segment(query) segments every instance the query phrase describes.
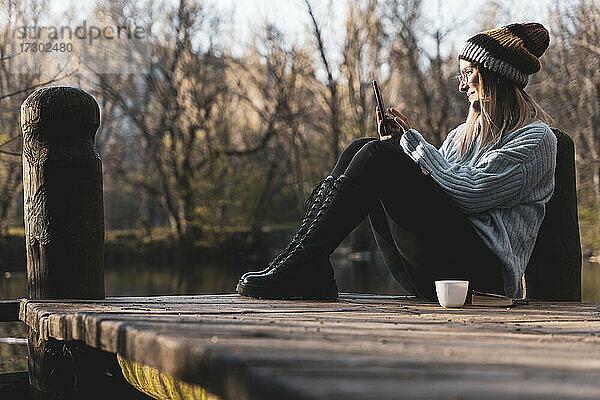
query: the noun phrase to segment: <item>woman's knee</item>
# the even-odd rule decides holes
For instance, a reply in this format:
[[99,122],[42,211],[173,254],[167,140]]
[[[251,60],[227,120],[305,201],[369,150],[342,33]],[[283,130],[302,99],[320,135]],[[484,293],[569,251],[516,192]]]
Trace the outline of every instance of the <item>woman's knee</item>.
[[355,155],[346,170],[345,174],[353,177],[366,176],[375,177],[383,171],[418,171],[421,176],[421,171],[417,164],[405,153],[403,149],[389,142],[379,140],[375,140],[365,143],[362,147]]
[[348,166],[353,158],[364,146],[370,142],[374,141],[378,141],[378,138],[367,137],[365,138],[359,138],[352,141],[341,154],[331,174],[336,177],[342,174]]
[[398,146],[387,141],[376,139],[377,140],[372,140],[364,144],[366,145],[373,150],[380,151],[386,151],[395,152],[399,151],[403,152],[402,148]]
[[378,139],[373,137],[363,137],[365,138],[361,138],[355,139],[348,145],[344,151],[347,155],[352,156],[355,154],[362,148],[369,143],[374,141],[378,141]]
[[385,158],[388,162],[399,163],[411,159],[406,154],[403,149],[393,144],[386,141],[375,140],[365,143],[360,150],[360,154],[367,154],[374,158],[374,155],[377,154],[377,159],[381,161]]

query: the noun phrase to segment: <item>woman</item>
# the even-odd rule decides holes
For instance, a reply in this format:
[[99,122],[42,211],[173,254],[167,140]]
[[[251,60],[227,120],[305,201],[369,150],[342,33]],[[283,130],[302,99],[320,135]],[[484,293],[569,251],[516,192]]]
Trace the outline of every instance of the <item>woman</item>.
[[401,285],[413,293],[429,299],[435,299],[434,281],[440,279],[469,279],[472,289],[498,293],[517,298],[522,296],[521,280],[545,213],[545,205],[553,194],[557,138],[544,122],[546,114],[523,90],[531,74],[540,70],[539,59],[549,45],[548,31],[539,23],[522,23],[480,33],[469,39],[459,54],[460,74],[459,90],[465,93],[470,104],[466,122],[450,132],[439,150],[427,142],[399,110],[389,109],[384,121],[378,111],[378,124],[387,123],[393,133],[383,139],[363,138],[355,140],[345,149],[330,175],[315,188],[316,197],[298,232],[284,251],[265,270],[243,274],[237,289],[241,295],[263,298],[303,298],[332,299],[338,296],[329,256],[342,240],[368,215],[386,264]]

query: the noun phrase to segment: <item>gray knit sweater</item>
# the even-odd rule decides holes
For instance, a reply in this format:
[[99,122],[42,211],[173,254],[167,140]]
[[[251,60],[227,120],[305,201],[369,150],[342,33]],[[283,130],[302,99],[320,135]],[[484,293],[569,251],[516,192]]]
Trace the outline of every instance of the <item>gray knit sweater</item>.
[[556,137],[547,125],[537,120],[524,127],[504,135],[500,143],[484,150],[478,155],[479,139],[476,143],[475,149],[459,161],[455,136],[464,129],[464,124],[450,132],[439,150],[430,144],[414,129],[409,130],[401,137],[400,144],[404,151],[424,169],[456,203],[461,210],[467,214],[468,219],[481,239],[503,263],[503,280],[505,295],[520,299],[523,290],[521,280],[535,244],[536,237],[545,214],[545,205],[553,194],[555,182],[554,175],[556,160]]

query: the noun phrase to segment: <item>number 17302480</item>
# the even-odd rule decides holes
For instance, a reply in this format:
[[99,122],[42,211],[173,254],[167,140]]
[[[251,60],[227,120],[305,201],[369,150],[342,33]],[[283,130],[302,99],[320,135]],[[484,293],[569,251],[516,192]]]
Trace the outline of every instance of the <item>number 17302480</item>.
[[24,42],[19,44],[21,54],[22,53],[29,53],[56,52],[73,52],[73,43],[57,42]]

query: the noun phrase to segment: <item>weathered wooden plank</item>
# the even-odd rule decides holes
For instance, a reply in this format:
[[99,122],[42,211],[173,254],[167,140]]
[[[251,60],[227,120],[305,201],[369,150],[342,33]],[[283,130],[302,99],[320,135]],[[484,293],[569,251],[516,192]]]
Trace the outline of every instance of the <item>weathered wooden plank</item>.
[[[325,373],[305,376],[300,369],[297,374],[288,374],[286,370],[282,376],[280,370],[262,370],[264,378],[274,376],[283,383],[304,392],[309,387],[313,398],[340,399],[381,399],[404,398],[416,399],[449,398],[540,399],[597,398],[597,387],[588,383],[598,378],[597,374],[586,374],[585,381],[569,374],[548,372],[544,373],[515,370],[509,367],[503,370],[490,365],[476,365],[470,366],[449,364],[436,366],[412,365],[399,365],[390,370],[364,369],[353,369],[356,374],[344,374],[344,369],[332,369],[328,371],[319,371]],[[366,383],[368,390],[363,389]]]
[[515,322],[492,323],[488,321],[484,324],[471,320],[469,324],[469,332],[464,327],[466,322],[447,320],[443,321],[419,321],[408,319],[385,319],[366,321],[358,321],[337,316],[314,315],[311,320],[305,316],[299,320],[291,319],[290,315],[270,314],[266,316],[249,316],[239,317],[225,316],[218,318],[213,315],[203,316],[182,316],[172,317],[164,315],[111,315],[84,313],[62,317],[55,315],[49,316],[47,326],[52,337],[68,340],[80,340],[71,336],[81,331],[77,321],[83,318],[92,319],[96,322],[106,323],[110,321],[146,325],[153,325],[164,330],[169,329],[184,332],[189,328],[193,331],[207,327],[233,332],[240,330],[244,332],[249,329],[273,331],[279,329],[291,330],[300,327],[303,332],[307,331],[324,332],[333,329],[339,332],[349,332],[355,334],[362,332],[368,334],[377,333],[381,338],[389,334],[395,335],[398,331],[412,333],[417,331],[434,333],[436,330],[444,334],[451,332],[459,332],[466,334],[484,335],[499,332],[500,334],[513,332],[546,334],[559,333],[563,336],[574,335],[590,335],[597,338],[600,321],[575,321],[571,320],[565,321],[541,320],[525,322],[519,319]]
[[292,323],[316,320],[331,321],[348,324],[356,323],[362,325],[369,323],[411,323],[419,325],[443,324],[444,326],[454,324],[474,324],[493,327],[511,324],[520,324],[533,327],[542,324],[548,324],[554,326],[570,323],[573,328],[577,324],[589,325],[592,329],[600,319],[597,315],[589,314],[576,315],[559,313],[551,315],[546,313],[532,314],[511,314],[499,315],[495,318],[491,315],[480,316],[472,314],[423,314],[407,312],[392,312],[385,310],[365,310],[361,308],[341,310],[336,309],[308,311],[304,310],[298,312],[283,310],[272,310],[262,313],[256,310],[247,310],[241,309],[235,312],[220,312],[216,310],[205,309],[196,311],[190,310],[179,312],[137,312],[131,311],[121,312],[117,310],[110,312],[104,312],[100,309],[85,309],[75,312],[68,308],[54,308],[53,312],[33,306],[24,319],[29,325],[34,327],[52,321],[56,318],[60,321],[75,319],[84,321],[88,315],[101,315],[102,320],[116,319],[120,320],[131,319],[146,319],[151,320],[166,319],[173,323],[181,322],[198,321],[212,317],[216,318],[243,321],[263,318],[271,321],[288,320]]
[[[400,298],[395,304],[375,303],[371,304],[345,303],[347,302],[315,303],[272,302],[262,301],[236,303],[232,302],[205,301],[201,298],[195,299],[190,299],[180,303],[170,303],[157,301],[150,303],[123,301],[119,298],[94,301],[74,302],[67,300],[40,301],[24,300],[22,304],[32,303],[35,307],[43,307],[47,310],[59,309],[76,305],[78,310],[99,310],[103,312],[116,311],[135,311],[172,310],[178,312],[216,311],[220,313],[258,310],[262,313],[273,311],[287,311],[292,312],[361,309],[373,310],[374,308],[396,312],[404,310],[423,315],[430,313],[434,315],[440,314],[459,315],[493,315],[494,317],[504,315],[514,315],[520,313],[524,315],[550,313],[557,316],[563,313],[581,315],[588,313],[592,315],[599,315],[599,307],[594,304],[577,303],[561,304],[541,302],[534,302],[531,307],[522,307],[508,309],[500,308],[491,309],[483,307],[469,306],[458,309],[443,309],[436,305],[424,304],[418,305],[404,304]],[[124,303],[128,305],[119,306]]]
[[[581,326],[574,325],[577,321],[570,315],[554,315],[549,321],[547,313],[535,315],[527,315],[525,320],[521,315],[516,315],[517,318],[498,318],[494,322],[489,315],[483,321],[476,316],[465,314],[468,310],[463,308],[463,314],[458,316],[450,315],[444,312],[440,314],[415,314],[420,318],[406,321],[399,318],[397,313],[392,320],[384,313],[375,313],[375,309],[366,316],[361,313],[362,308],[342,310],[336,309],[325,310],[316,308],[317,313],[311,317],[316,318],[330,318],[334,317],[338,318],[337,323],[343,322],[346,326],[350,326],[353,322],[358,321],[360,327],[365,327],[367,323],[376,322],[410,323],[417,324],[443,324],[445,330],[452,326],[447,323],[470,323],[472,327],[484,322],[489,325],[488,329],[514,330],[523,330],[527,329],[533,332],[543,333],[545,326],[560,330],[565,334],[570,333],[594,333],[597,328],[598,319],[585,315]],[[132,309],[125,312],[101,313],[105,309],[85,308],[80,310],[82,314],[70,314],[65,317],[60,316],[60,312],[71,312],[71,308],[62,310],[54,307],[51,311],[58,313],[42,320],[45,325],[52,330],[52,335],[69,340],[70,338],[81,339],[81,335],[71,337],[69,332],[81,330],[76,324],[83,324],[85,319],[92,313],[100,312],[102,316],[95,316],[94,323],[101,322],[106,322],[112,319],[122,321],[139,319],[143,321],[156,320],[158,315],[164,317],[168,323],[176,324],[180,321],[186,322],[200,322],[201,317],[206,319],[208,313],[214,315],[214,310],[210,312],[187,311],[176,314],[168,313],[151,314],[145,311],[137,314]],[[289,318],[292,323],[304,323],[311,315],[306,312],[301,315],[290,313],[276,314],[276,310],[271,309],[267,311],[271,322],[281,318]],[[233,320],[241,321],[249,317],[242,309],[240,317],[232,316]],[[569,325],[569,333],[556,324],[561,320]],[[87,330],[93,330],[95,326],[90,326]],[[221,318],[230,314],[222,313]],[[41,315],[34,312],[34,316]],[[411,329],[408,325],[405,329]],[[377,327],[380,331],[383,327]]]

